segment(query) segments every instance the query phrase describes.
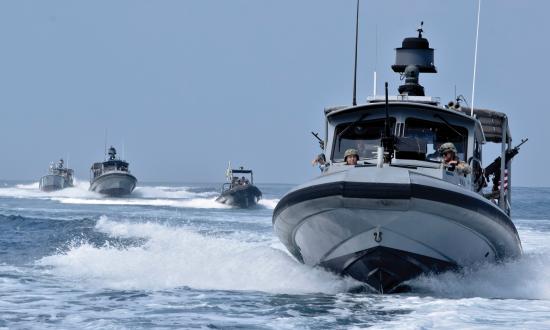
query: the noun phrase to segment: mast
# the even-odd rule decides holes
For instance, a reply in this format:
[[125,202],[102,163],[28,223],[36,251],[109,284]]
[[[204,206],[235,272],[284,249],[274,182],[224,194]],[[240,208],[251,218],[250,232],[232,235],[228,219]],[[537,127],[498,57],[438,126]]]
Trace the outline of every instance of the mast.
[[108,158],[107,157],[107,128],[105,128],[104,133],[104,159]]
[[378,25],[376,25],[376,30],[375,35],[376,33],[375,40],[375,65],[373,75],[373,97],[376,97],[377,89],[377,68],[378,48]]
[[476,75],[477,64],[478,42],[479,34],[480,16],[481,0],[478,0],[478,13],[477,17],[476,38],[475,44],[474,65],[473,73],[472,94],[471,111],[470,115],[473,116],[474,114],[475,89]]
[[360,0],[357,0],[356,19],[356,25],[355,42],[354,71],[353,90],[353,94],[352,105],[355,106],[357,105],[357,99],[356,95],[357,85],[357,69],[358,47],[358,39],[359,29],[358,31],[359,23],[359,8]]

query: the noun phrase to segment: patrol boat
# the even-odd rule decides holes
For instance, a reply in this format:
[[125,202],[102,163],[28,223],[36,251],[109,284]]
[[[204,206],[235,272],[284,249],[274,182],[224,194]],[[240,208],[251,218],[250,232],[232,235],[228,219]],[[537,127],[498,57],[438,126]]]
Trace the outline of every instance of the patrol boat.
[[[262,193],[253,183],[253,171],[245,169],[241,167],[238,169],[232,169],[230,164],[225,174],[228,180],[228,181],[221,186],[221,194],[216,199],[217,202],[241,208],[247,208],[257,204],[262,197]],[[244,177],[246,176],[238,177],[243,174],[250,178]]]
[[72,169],[64,167],[64,162],[62,158],[56,163],[50,163],[48,174],[42,177],[39,182],[39,189],[43,191],[48,192],[52,191],[59,190],[69,187],[73,187],[73,177],[74,173]]
[[[417,37],[405,38],[401,48],[396,49],[396,64],[391,68],[405,78],[405,84],[399,87],[397,96],[388,96],[388,84],[383,97],[373,96],[364,104],[325,108],[325,138],[322,142],[326,159],[320,176],[293,189],[282,197],[274,210],[273,223],[275,233],[293,256],[300,262],[313,266],[320,266],[341,275],[353,277],[382,293],[400,292],[407,285],[403,283],[421,274],[452,270],[485,262],[496,262],[521,256],[522,252],[521,242],[510,216],[511,198],[511,156],[518,151],[510,146],[512,141],[506,114],[492,110],[470,109],[454,103],[442,107],[437,98],[425,96],[424,89],[419,83],[419,73],[436,73],[433,50],[419,28]],[[497,185],[490,197],[482,195],[485,183],[482,165],[482,145],[488,142],[501,144],[501,156],[494,167],[499,169]],[[468,164],[472,171],[460,173],[454,168],[443,166],[437,152],[440,145],[449,142],[455,145],[459,159]],[[356,149],[360,157],[358,165],[344,165],[344,152],[351,148]]]
[[111,146],[108,152],[109,157],[106,161],[94,163],[91,168],[90,179],[90,186],[89,190],[111,196],[122,196],[131,194],[137,183],[136,177],[130,174],[128,162],[121,160],[117,157],[116,149]]

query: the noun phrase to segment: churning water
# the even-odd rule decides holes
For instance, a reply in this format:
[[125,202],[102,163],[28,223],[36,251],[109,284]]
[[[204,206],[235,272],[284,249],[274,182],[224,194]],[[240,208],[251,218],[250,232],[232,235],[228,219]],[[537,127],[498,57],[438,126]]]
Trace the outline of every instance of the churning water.
[[23,184],[0,182],[0,327],[15,328],[251,328],[274,329],[299,328],[359,328],[440,329],[489,328],[542,329],[550,327],[550,189],[534,188],[518,188],[514,190],[514,219],[522,239],[525,255],[521,259],[498,265],[485,265],[460,272],[421,277],[410,282],[413,291],[405,294],[381,295],[353,290],[359,285],[355,281],[299,264],[289,256],[272,232],[271,215],[277,201],[292,186],[284,185],[259,185],[265,196],[258,207],[248,210],[233,209],[215,202],[218,187],[214,185],[148,185],[138,187],[131,198],[107,198],[87,190],[88,182],[78,182],[76,187],[53,193],[39,192],[37,183]]

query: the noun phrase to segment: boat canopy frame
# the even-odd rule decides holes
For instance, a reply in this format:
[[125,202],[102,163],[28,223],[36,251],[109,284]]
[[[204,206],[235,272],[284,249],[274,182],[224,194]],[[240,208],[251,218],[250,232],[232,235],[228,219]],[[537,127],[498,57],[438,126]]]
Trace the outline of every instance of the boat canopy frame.
[[[471,116],[471,108],[467,107],[460,107],[457,109],[450,109],[438,106],[434,104],[421,102],[408,102],[403,100],[393,99],[389,101],[390,106],[402,105],[406,105],[438,111],[445,114],[454,115],[477,122],[475,125],[479,125],[483,134],[481,143],[489,142],[501,144],[501,159],[506,159],[506,153],[512,151],[512,139],[507,114],[489,109],[474,108],[473,112],[474,116]],[[498,207],[510,216],[511,208],[512,182],[512,170],[511,159],[506,162],[501,160],[501,168],[499,182],[501,183],[498,192]],[[325,117],[325,146],[327,145],[328,129],[328,122],[330,117],[341,115],[349,112],[360,111],[367,111],[380,105],[378,100],[372,100],[368,103],[354,106],[340,106],[328,107],[324,109]],[[506,179],[507,185],[503,184]]]
[[231,172],[234,173],[244,173],[244,174],[248,173],[252,174],[253,172],[252,170],[248,170],[236,169],[231,169]]
[[[473,108],[474,117],[480,122],[486,141],[501,144],[501,160],[500,177],[499,179],[500,185],[498,193],[498,206],[509,215],[511,210],[512,180],[512,173],[511,158],[508,161],[501,161],[506,160],[506,154],[512,150],[512,136],[510,130],[507,114],[489,109]],[[472,109],[468,107],[461,107],[458,110],[465,114],[472,114]]]
[[[483,132],[485,136],[485,140],[489,142],[500,143],[505,140],[510,140],[505,142],[511,142],[511,135],[509,127],[507,124],[508,120],[506,114],[497,111],[486,109],[474,108],[474,116],[480,123],[482,127]],[[460,107],[459,111],[467,115],[471,114],[471,108],[465,107]]]
[[253,184],[254,182],[253,176],[253,172],[252,170],[238,169],[228,169],[227,177],[230,183],[233,177],[233,174],[250,174],[250,184]]

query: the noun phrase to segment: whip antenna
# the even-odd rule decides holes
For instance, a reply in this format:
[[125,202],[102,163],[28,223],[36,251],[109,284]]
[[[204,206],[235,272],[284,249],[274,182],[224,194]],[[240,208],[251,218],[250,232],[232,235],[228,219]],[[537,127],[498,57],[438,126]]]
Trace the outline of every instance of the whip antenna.
[[478,6],[477,21],[476,34],[475,49],[474,60],[473,79],[472,88],[471,109],[471,116],[473,116],[474,112],[475,90],[476,74],[477,62],[478,44],[479,32],[480,18],[481,0],[478,0]]
[[385,82],[385,124],[384,122],[385,128],[385,136],[386,138],[390,136],[389,116],[388,105],[389,101],[388,96],[388,82]]
[[360,0],[357,0],[356,19],[356,23],[355,44],[355,58],[354,71],[353,92],[353,100],[352,102],[353,106],[357,105],[356,91],[357,77],[357,67],[358,47],[358,37],[359,29],[358,31],[359,21],[359,4]]
[[105,128],[104,133],[104,159],[106,159],[107,155],[107,128]]
[[376,25],[376,30],[375,55],[375,65],[373,77],[374,81],[373,82],[373,96],[376,97],[377,89],[377,67],[378,49],[378,25]]

